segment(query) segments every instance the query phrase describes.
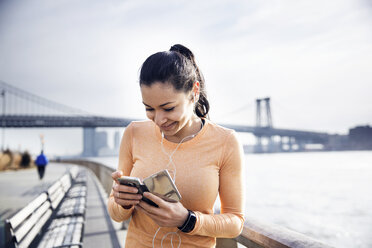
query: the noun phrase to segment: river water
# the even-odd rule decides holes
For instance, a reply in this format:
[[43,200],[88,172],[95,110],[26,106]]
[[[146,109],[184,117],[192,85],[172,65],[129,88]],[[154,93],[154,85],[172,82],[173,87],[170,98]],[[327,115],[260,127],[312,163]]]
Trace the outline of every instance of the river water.
[[[323,152],[301,153],[255,154],[246,154],[245,174],[246,200],[245,213],[247,217],[266,222],[276,224],[307,235],[335,247],[372,248],[372,151],[354,152]],[[117,158],[111,157],[93,159],[115,168],[117,165]]]

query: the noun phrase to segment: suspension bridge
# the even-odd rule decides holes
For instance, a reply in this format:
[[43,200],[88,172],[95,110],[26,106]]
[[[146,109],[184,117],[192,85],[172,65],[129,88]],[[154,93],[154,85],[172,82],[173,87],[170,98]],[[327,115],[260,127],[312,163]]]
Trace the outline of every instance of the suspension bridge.
[[[95,128],[102,127],[126,127],[133,119],[126,118],[108,117],[99,116],[41,97],[13,86],[7,83],[0,81],[1,111],[1,124],[3,135],[6,128],[64,128],[79,127],[83,128],[83,156],[97,156]],[[243,132],[252,133],[256,138],[255,152],[278,152],[282,151],[305,150],[307,144],[322,144],[325,150],[329,145],[331,135],[327,133],[275,128],[273,127],[270,103],[270,98],[264,98],[260,99],[256,99],[256,125],[252,126],[225,124],[221,125],[239,132]],[[264,139],[267,144],[262,144]],[[1,143],[4,144],[4,139]]]

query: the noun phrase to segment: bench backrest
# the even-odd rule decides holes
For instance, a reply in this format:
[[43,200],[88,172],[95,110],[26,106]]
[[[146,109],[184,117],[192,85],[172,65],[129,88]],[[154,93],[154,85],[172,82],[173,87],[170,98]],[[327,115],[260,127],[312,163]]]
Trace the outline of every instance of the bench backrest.
[[68,191],[72,184],[71,177],[71,175],[70,174],[66,174],[60,179],[61,185],[65,193]]
[[53,184],[47,191],[47,193],[49,197],[51,204],[52,209],[55,210],[58,206],[59,204],[62,200],[64,195],[63,194],[64,192],[61,186],[61,184],[59,180]]
[[76,166],[75,166],[71,168],[70,171],[69,170],[72,180],[75,180],[79,172],[79,168]]
[[47,191],[43,193],[33,200],[25,207],[18,212],[11,218],[6,220],[5,226],[6,234],[6,247],[28,247],[42,229],[47,221],[49,220],[54,210],[56,210],[62,200],[70,188],[71,186],[71,177],[70,173],[67,173],[50,187],[49,187]]
[[[46,193],[42,193],[42,194],[32,201],[15,215],[11,218],[6,221],[6,237],[10,247],[28,247],[33,240],[40,231],[51,215],[52,211],[50,208],[51,204]],[[18,246],[14,245],[18,243]]]
[[49,199],[50,199],[53,210],[55,210],[59,205],[66,193],[69,189],[71,186],[71,177],[69,174],[65,174],[63,177],[56,182],[47,190],[47,194],[49,195]]

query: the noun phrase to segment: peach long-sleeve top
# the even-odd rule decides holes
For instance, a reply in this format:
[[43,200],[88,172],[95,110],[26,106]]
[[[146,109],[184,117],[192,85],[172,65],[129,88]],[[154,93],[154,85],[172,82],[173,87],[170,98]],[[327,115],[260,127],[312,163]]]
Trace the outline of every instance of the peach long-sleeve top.
[[[242,173],[243,165],[243,152],[235,131],[221,127],[205,119],[205,123],[201,131],[192,139],[181,144],[172,157],[173,163],[167,166],[170,157],[163,152],[170,154],[176,149],[178,144],[163,139],[163,145],[160,129],[151,121],[132,122],[126,129],[121,142],[118,169],[122,171],[124,175],[145,178],[163,169],[168,169],[173,177],[175,166],[176,170],[175,183],[182,197],[181,202],[187,209],[194,211],[197,217],[195,228],[189,233],[178,232],[181,239],[181,247],[215,247],[216,237],[235,237],[239,235],[243,227],[244,222],[243,207],[244,202],[243,197]],[[152,247],[152,240],[159,227],[152,219],[140,211],[136,211],[133,207],[129,209],[125,209],[116,203],[111,191],[108,202],[108,209],[112,219],[119,222],[132,218],[130,222],[125,243],[126,247]],[[178,231],[177,227],[172,228],[161,228],[155,237],[155,247],[160,247],[161,240],[167,233]],[[214,214],[213,207],[219,193],[221,204],[221,214]],[[170,247],[171,234],[163,239],[163,247]],[[178,238],[173,236],[173,245],[177,246]]]

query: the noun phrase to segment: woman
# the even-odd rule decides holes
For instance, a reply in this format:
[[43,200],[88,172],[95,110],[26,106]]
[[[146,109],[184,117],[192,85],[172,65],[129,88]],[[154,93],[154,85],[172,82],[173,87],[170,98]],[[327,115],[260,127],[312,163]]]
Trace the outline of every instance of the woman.
[[[244,221],[243,210],[243,194],[242,177],[243,153],[235,132],[217,125],[208,120],[209,105],[205,92],[204,78],[196,64],[193,53],[187,48],[181,45],[173,45],[169,51],[156,53],[147,58],[142,66],[140,74],[140,87],[148,121],[133,122],[126,128],[121,143],[118,170],[111,175],[115,182],[108,201],[108,210],[113,220],[120,222],[131,218],[126,240],[126,247],[172,247],[177,244],[183,247],[215,247],[216,237],[237,237],[242,230]],[[136,188],[118,184],[117,179],[123,175],[144,178],[164,169],[168,169],[182,197],[181,202],[168,202],[146,191],[143,196],[154,202],[158,207],[152,206],[143,201]],[[213,206],[219,194],[221,202],[221,214],[213,214]]]

